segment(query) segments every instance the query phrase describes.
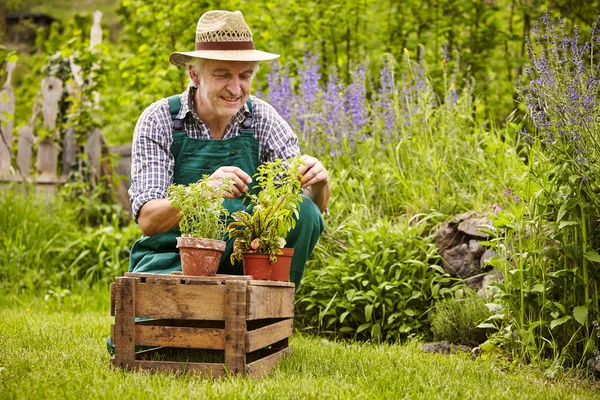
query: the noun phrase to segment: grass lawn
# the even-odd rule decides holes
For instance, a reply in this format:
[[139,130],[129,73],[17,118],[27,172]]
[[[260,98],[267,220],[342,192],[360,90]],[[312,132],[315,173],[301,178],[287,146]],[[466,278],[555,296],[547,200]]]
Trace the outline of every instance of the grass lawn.
[[444,355],[423,353],[418,342],[399,345],[378,345],[355,343],[338,343],[295,334],[290,342],[294,350],[272,373],[259,380],[234,376],[216,380],[209,380],[187,375],[179,376],[141,372],[134,373],[115,370],[109,367],[109,357],[104,344],[112,319],[109,315],[109,293],[107,289],[60,296],[60,291],[45,300],[43,296],[16,297],[4,295],[0,300],[0,399],[75,398],[120,398],[178,399],[189,398],[265,398],[280,399],[284,398],[455,399],[600,399],[600,386],[591,387],[586,381],[563,377],[554,381],[545,380],[541,370],[531,367],[516,366],[499,359],[471,360],[466,354]]

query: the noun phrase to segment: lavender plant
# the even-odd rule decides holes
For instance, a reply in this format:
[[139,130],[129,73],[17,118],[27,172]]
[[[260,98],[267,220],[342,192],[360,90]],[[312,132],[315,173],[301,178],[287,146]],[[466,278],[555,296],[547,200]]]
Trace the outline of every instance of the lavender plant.
[[[333,196],[330,203],[327,229],[307,266],[304,279],[298,293],[301,304],[296,319],[306,327],[325,333],[364,338],[393,340],[415,334],[426,333],[430,322],[429,310],[434,303],[450,293],[451,280],[444,275],[427,232],[449,215],[468,210],[491,210],[491,203],[502,203],[504,188],[514,186],[523,166],[508,136],[502,138],[504,133],[483,128],[472,116],[475,106],[472,82],[458,82],[456,70],[446,75],[447,59],[442,66],[444,84],[437,92],[423,60],[413,61],[406,51],[400,63],[388,55],[382,56],[382,67],[379,74],[371,76],[364,65],[355,65],[349,85],[341,84],[335,71],[329,71],[327,82],[316,78],[316,56],[307,57],[299,76],[290,81],[278,67],[272,71],[272,82],[297,83],[294,87],[271,87],[269,102],[277,104],[283,92],[293,105],[288,122],[300,135],[303,152],[317,155],[327,167],[331,177]],[[415,225],[420,225],[419,234],[410,240],[410,245],[426,251],[405,251],[396,245],[400,237],[406,237]],[[421,293],[418,298],[411,298],[415,292]]]
[[597,47],[600,40],[597,20],[592,28],[590,40],[582,44],[577,29],[569,36],[561,20],[551,21],[546,14],[532,32],[533,40],[528,44],[529,64],[519,88],[520,97],[533,128],[531,132],[523,131],[532,142],[528,175],[524,181],[523,202],[500,214],[495,223],[501,237],[494,242],[500,257],[491,262],[504,273],[505,281],[500,287],[499,300],[503,306],[504,328],[493,342],[508,347],[523,358],[553,357],[556,365],[566,363],[583,365],[600,344],[591,327],[600,317],[599,300],[600,256],[596,250],[600,244],[597,226],[600,202],[598,183],[600,148],[597,138],[600,111],[598,93],[599,63]]

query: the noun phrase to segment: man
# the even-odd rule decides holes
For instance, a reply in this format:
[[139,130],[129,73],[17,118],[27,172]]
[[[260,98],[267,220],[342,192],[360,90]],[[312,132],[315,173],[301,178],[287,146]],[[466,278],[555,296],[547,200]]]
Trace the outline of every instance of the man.
[[[249,94],[252,80],[258,68],[258,62],[275,59],[278,55],[255,50],[251,32],[241,12],[209,11],[200,17],[197,25],[195,50],[190,52],[176,52],[171,54],[170,63],[187,68],[191,82],[183,94],[155,102],[144,111],[136,125],[132,153],[132,172],[130,196],[134,216],[144,235],[131,249],[130,272],[166,273],[182,269],[176,245],[179,219],[178,211],[172,207],[166,193],[171,184],[188,184],[196,181],[204,174],[208,174],[217,185],[224,178],[232,178],[231,190],[224,203],[230,212],[244,208],[243,194],[253,187],[252,177],[261,162],[290,158],[300,154],[297,138],[289,126],[269,104]],[[301,167],[302,181],[306,196],[300,206],[300,215],[297,225],[286,238],[287,246],[295,249],[291,270],[291,280],[298,286],[304,270],[304,265],[324,227],[321,212],[326,209],[330,195],[329,177],[325,168],[316,158],[302,155],[305,165]],[[227,248],[222,258],[219,273],[242,274],[241,265],[231,265],[229,261],[233,240],[229,238]]]

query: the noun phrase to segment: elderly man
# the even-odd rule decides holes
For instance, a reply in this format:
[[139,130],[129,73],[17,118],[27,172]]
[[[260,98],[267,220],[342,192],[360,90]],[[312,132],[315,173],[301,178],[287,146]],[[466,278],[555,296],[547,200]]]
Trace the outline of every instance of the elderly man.
[[[242,203],[243,194],[248,190],[258,165],[263,162],[294,157],[300,154],[297,138],[289,126],[271,105],[249,94],[252,80],[258,68],[258,62],[275,59],[278,55],[255,50],[251,32],[241,12],[210,11],[201,16],[197,24],[195,50],[190,52],[175,52],[169,57],[172,64],[187,68],[192,83],[182,94],[159,100],[144,111],[136,125],[133,144],[130,197],[134,216],[144,235],[132,248],[129,272],[167,273],[182,269],[176,245],[179,217],[167,196],[167,189],[172,184],[188,184],[196,181],[204,174],[209,174],[216,183],[225,178],[232,178],[231,191],[224,203],[231,212],[246,207]],[[287,246],[295,249],[291,270],[291,280],[298,286],[304,270],[304,265],[325,226],[320,213],[326,209],[330,194],[329,178],[326,169],[316,158],[302,155],[305,165],[301,167],[302,181],[306,196],[300,207],[300,215],[296,226],[286,238]],[[219,273],[242,274],[241,265],[230,265],[232,239],[229,239],[227,248],[219,266]]]

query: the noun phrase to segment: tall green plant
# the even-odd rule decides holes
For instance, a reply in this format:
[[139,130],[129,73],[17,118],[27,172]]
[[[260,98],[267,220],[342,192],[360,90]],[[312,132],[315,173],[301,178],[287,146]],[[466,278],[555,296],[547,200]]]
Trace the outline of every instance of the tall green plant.
[[598,93],[600,74],[598,51],[598,21],[592,29],[590,40],[582,45],[576,28],[570,37],[561,22],[554,22],[546,15],[534,29],[533,41],[529,46],[530,63],[527,68],[526,77],[519,89],[527,114],[535,129],[524,133],[534,142],[530,153],[529,172],[524,181],[524,191],[520,193],[524,200],[496,219],[495,224],[500,236],[494,243],[500,257],[491,261],[505,276],[505,283],[500,286],[499,300],[503,307],[504,327],[496,342],[509,348],[522,358],[531,359],[551,357],[557,365],[583,365],[600,344],[593,326],[600,318],[599,289],[600,265],[598,224],[600,200],[598,181],[600,170],[600,144],[597,139],[600,104]]

